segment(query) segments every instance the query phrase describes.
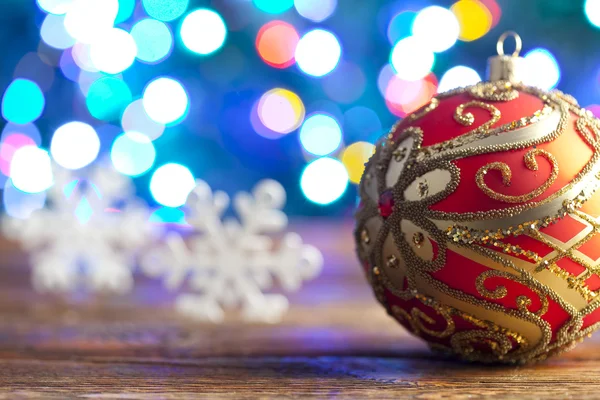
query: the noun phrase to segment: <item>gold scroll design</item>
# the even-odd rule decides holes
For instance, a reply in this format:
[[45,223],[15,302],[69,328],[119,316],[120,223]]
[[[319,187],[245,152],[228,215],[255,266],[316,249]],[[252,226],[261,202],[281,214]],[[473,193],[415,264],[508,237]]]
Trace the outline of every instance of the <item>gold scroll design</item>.
[[503,81],[498,81],[496,82],[481,82],[468,89],[471,96],[478,99],[501,102],[505,102],[513,100],[519,97],[519,93],[513,86],[511,82]]
[[[483,344],[490,348],[497,357],[501,358],[513,349],[513,342],[522,349],[529,347],[526,339],[518,333],[502,327],[490,321],[480,319],[470,314],[441,303],[430,297],[419,293],[414,296],[424,305],[430,308],[445,321],[445,327],[441,330],[434,330],[426,326],[435,324],[436,320],[417,307],[413,307],[410,312],[397,305],[392,306],[391,310],[394,316],[409,325],[414,333],[420,336],[424,334],[441,339],[448,338],[454,351],[467,359],[471,359],[475,351],[473,345],[478,344]],[[455,323],[453,317],[461,318],[478,328],[459,332],[455,332]],[[477,359],[487,359],[483,353]]]
[[476,172],[476,184],[487,196],[493,199],[509,203],[521,203],[529,201],[539,196],[543,193],[554,183],[558,176],[558,163],[555,157],[550,153],[543,149],[536,148],[527,152],[524,157],[524,161],[527,168],[532,171],[538,171],[538,164],[536,160],[536,156],[544,157],[550,164],[552,169],[549,178],[539,187],[528,193],[520,195],[508,195],[497,192],[492,189],[486,184],[484,179],[486,174],[491,170],[497,170],[501,172],[503,184],[508,187],[511,184],[512,172],[510,168],[506,163],[500,162],[493,162],[482,167]]
[[537,311],[533,311],[529,309],[532,304],[532,299],[524,295],[517,296],[515,300],[518,309],[523,312],[530,313],[540,316],[544,315],[548,310],[549,303],[547,297],[537,290],[532,287],[525,285],[526,282],[520,282],[516,276],[507,272],[495,270],[489,270],[484,272],[477,277],[475,282],[476,288],[480,295],[487,299],[495,300],[504,298],[508,295],[508,291],[505,286],[498,285],[492,290],[486,289],[485,282],[487,279],[495,277],[502,278],[522,284],[526,286],[537,295],[540,301],[541,305]]
[[585,116],[577,119],[576,125],[576,129],[591,146],[597,146],[600,138],[600,129],[598,121],[594,119]]
[[469,101],[469,102],[461,104],[457,107],[454,113],[454,120],[464,126],[471,126],[475,122],[475,118],[473,114],[469,112],[465,113],[465,109],[472,107],[484,109],[490,113],[491,118],[473,131],[469,132],[464,135],[469,135],[474,133],[483,132],[489,130],[491,126],[498,122],[501,116],[501,112],[495,106],[479,101]]

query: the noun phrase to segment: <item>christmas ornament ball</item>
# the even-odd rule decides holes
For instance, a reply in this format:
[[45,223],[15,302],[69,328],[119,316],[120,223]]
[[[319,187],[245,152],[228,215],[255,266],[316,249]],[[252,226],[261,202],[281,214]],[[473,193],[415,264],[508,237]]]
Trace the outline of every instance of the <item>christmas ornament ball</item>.
[[387,135],[379,141],[362,177],[355,235],[358,256],[376,295],[390,315],[433,348],[473,361],[521,363],[540,360],[570,348],[594,331],[600,324],[600,234],[600,121],[569,96],[558,91],[547,92],[520,83],[523,61],[517,53],[507,57],[502,50],[504,34],[499,42],[499,55],[490,58],[489,81],[439,94],[428,104],[397,123]]

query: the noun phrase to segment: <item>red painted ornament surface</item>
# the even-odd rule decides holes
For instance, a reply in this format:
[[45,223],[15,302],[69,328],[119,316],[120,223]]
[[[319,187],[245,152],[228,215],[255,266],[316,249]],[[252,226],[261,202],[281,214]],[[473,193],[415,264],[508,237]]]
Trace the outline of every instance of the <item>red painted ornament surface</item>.
[[571,347],[598,327],[600,322],[600,235],[599,147],[600,122],[577,104],[573,98],[558,91],[548,93],[519,84],[500,81],[480,84],[440,95],[429,104],[400,122],[378,143],[376,152],[368,164],[360,186],[361,204],[357,212],[357,253],[378,299],[393,317],[436,349],[477,361],[525,362],[542,359]]

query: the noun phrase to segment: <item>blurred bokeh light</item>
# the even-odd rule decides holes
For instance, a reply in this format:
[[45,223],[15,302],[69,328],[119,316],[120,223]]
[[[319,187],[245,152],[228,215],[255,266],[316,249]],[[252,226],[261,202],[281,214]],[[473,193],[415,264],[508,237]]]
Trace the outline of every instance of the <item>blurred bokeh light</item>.
[[433,51],[422,43],[422,41],[413,36],[399,40],[394,46],[390,56],[390,61],[395,73],[400,79],[409,80],[415,80],[423,78],[430,72],[433,67],[435,58]]
[[324,157],[316,160],[307,165],[302,174],[301,181],[301,187],[304,194],[307,199],[317,204],[324,205],[330,204],[340,198],[346,190],[348,185],[348,174],[343,164],[339,161],[332,158]]
[[180,34],[183,44],[191,51],[203,55],[207,55],[216,51],[222,47],[225,41],[227,34],[227,29],[225,23],[222,18],[217,12],[207,9],[198,9],[188,14],[181,25]]
[[82,168],[93,162],[97,157],[100,150],[100,140],[94,128],[84,122],[73,121],[60,126],[55,132],[52,138],[50,150],[53,159],[56,163],[65,168],[74,170]]
[[2,100],[2,115],[5,120],[17,124],[26,124],[37,120],[41,115],[45,106],[45,98],[40,88],[34,82],[24,79],[15,79],[8,87],[4,93]]
[[456,88],[463,87],[475,84],[481,81],[481,78],[475,70],[465,66],[459,65],[451,68],[443,74],[438,87],[439,93],[451,90]]
[[545,90],[550,90],[556,86],[560,80],[560,69],[554,56],[548,50],[541,48],[535,48],[526,53],[525,56],[527,70],[524,80],[527,84],[539,87]]
[[189,107],[189,98],[183,86],[177,81],[173,79],[165,77],[161,77],[149,83],[144,90],[143,95],[143,102],[144,110],[151,119],[160,124],[170,124],[178,122],[186,115]]
[[173,46],[173,37],[168,25],[160,21],[147,18],[136,23],[131,30],[131,35],[136,43],[137,51],[136,57],[140,60],[149,63],[157,63],[167,57],[171,51]]
[[256,40],[256,46],[258,53],[265,63],[276,68],[286,68],[295,63],[294,55],[299,40],[299,36],[296,30],[292,25],[285,22],[276,20],[266,24],[259,30]]
[[321,22],[330,17],[334,12],[336,8],[337,4],[337,0],[294,0],[294,5],[298,13],[302,16],[314,22]]
[[349,180],[353,183],[359,183],[365,168],[365,164],[373,154],[375,150],[375,146],[373,144],[366,142],[356,142],[347,147],[342,154],[342,162],[348,172]]
[[53,181],[51,160],[48,152],[35,146],[24,146],[17,150],[13,155],[10,167],[11,174],[10,178],[14,187],[23,192],[30,193],[38,193],[47,189],[52,185]]
[[[4,206],[8,214],[24,218],[44,202],[44,188],[52,184],[51,163],[75,170],[106,159],[121,173],[134,177],[138,194],[159,208],[152,218],[161,222],[183,222],[182,206],[196,176],[230,193],[246,189],[265,176],[279,180],[289,193],[286,211],[298,215],[346,215],[355,204],[356,185],[376,142],[395,121],[427,104],[438,93],[473,84],[485,78],[486,58],[495,55],[496,40],[503,31],[517,28],[523,37],[527,71],[524,82],[549,90],[557,87],[571,93],[600,116],[600,74],[594,46],[600,23],[600,0],[585,0],[577,6],[567,2],[500,2],[496,0],[409,1],[255,0],[194,1],[186,0],[39,0],[28,2],[14,0],[3,5],[4,59],[0,81],[2,88],[0,154],[0,188],[4,187]],[[79,213],[83,221],[88,217],[84,202]],[[561,30],[554,33],[554,20],[561,21]]]
[[[256,110],[260,123],[270,131],[280,134],[287,134],[297,129],[303,121],[305,114],[305,107],[298,95],[288,90],[280,88],[275,88],[265,93],[258,102]],[[256,132],[267,138],[278,138],[280,135],[273,136],[267,133],[260,133],[264,131],[258,131]]]
[[441,52],[447,50],[455,44],[459,35],[460,27],[455,15],[447,9],[437,6],[430,6],[420,11],[414,19],[412,26],[412,35],[424,46],[434,52]]
[[126,175],[133,176],[138,176],[143,174],[149,170],[154,163],[156,155],[156,150],[151,140],[145,135],[138,132],[126,132],[116,138],[111,149],[111,159],[114,166],[118,171]]
[[296,50],[295,57],[299,67],[306,74],[317,77],[323,76],[331,72],[337,65],[341,56],[341,47],[339,41],[331,32],[321,29],[315,29],[302,36],[297,45]]
[[150,185],[151,194],[158,203],[168,207],[178,207],[184,204],[189,194],[195,186],[195,178],[189,169],[182,165],[175,163],[168,163],[156,169],[151,178]]
[[310,153],[317,156],[325,156],[335,151],[340,145],[342,141],[342,132],[339,123],[332,117],[326,114],[313,114],[304,121],[300,131],[300,140],[304,149]]
[[465,41],[472,41],[482,37],[492,28],[492,15],[484,3],[478,0],[460,0],[451,6],[451,10],[456,16],[460,25],[460,30],[459,39]]
[[155,19],[163,21],[171,21],[180,17],[187,9],[189,4],[189,0],[142,0],[142,4],[147,14]]

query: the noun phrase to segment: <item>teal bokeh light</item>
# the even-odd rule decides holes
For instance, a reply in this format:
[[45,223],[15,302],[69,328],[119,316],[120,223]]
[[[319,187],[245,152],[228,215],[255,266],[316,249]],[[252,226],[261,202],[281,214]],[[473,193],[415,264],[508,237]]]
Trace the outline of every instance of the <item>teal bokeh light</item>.
[[2,101],[2,115],[4,119],[10,122],[21,125],[30,123],[38,119],[41,115],[45,106],[45,99],[41,90],[37,84],[27,79],[16,79],[9,85],[4,94]]
[[126,82],[118,78],[108,76],[95,81],[90,87],[86,99],[86,104],[91,115],[100,120],[109,121],[119,119],[127,106],[132,100],[132,94]]
[[257,8],[267,13],[274,14],[278,14],[286,11],[290,9],[294,4],[294,0],[253,0],[253,2]]
[[160,61],[168,56],[173,46],[173,36],[168,26],[164,23],[154,19],[148,18],[140,21],[132,27],[131,34],[135,41],[137,46],[137,58],[142,61],[150,63],[155,63]]
[[189,4],[189,0],[142,0],[142,4],[147,14],[155,19],[163,21],[171,21],[180,17],[187,9]]
[[135,0],[119,0],[119,8],[118,13],[115,20],[115,24],[117,24],[125,21],[131,17],[134,11],[135,7]]

